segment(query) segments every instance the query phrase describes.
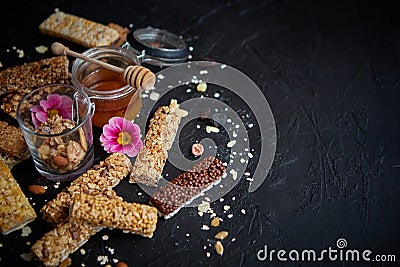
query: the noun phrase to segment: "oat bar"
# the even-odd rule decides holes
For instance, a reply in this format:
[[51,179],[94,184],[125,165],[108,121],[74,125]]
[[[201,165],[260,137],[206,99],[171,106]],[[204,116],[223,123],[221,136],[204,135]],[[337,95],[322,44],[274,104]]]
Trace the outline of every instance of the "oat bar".
[[11,232],[21,228],[30,222],[34,220],[37,216],[33,208],[24,194],[16,180],[14,178],[10,170],[0,156],[0,229],[2,234],[6,235]]
[[191,202],[202,193],[211,188],[215,184],[219,183],[225,171],[225,167],[220,160],[214,157],[208,157],[196,165],[189,171],[184,172],[172,180],[153,195],[150,199],[150,204],[157,208],[159,214],[163,216],[165,220],[168,219],[175,215],[180,209]]
[[156,187],[161,176],[166,160],[168,156],[168,152],[171,148],[177,132],[181,118],[187,115],[187,111],[180,109],[177,101],[173,99],[169,106],[162,106],[157,109],[153,117],[150,121],[149,127],[144,140],[144,145],[137,155],[130,177],[130,183],[138,182],[150,186]]
[[131,164],[130,160],[126,155],[119,153],[113,153],[103,161],[88,170],[72,182],[68,188],[58,194],[55,198],[44,205],[41,209],[43,219],[50,223],[56,224],[68,218],[69,209],[72,202],[72,195],[75,193],[83,193],[92,195],[101,194],[108,196],[109,198],[113,198],[117,197],[115,192],[110,190],[115,186],[125,177],[128,175],[131,168]]
[[48,17],[39,25],[39,29],[42,33],[68,40],[89,48],[99,46],[110,46],[119,39],[119,33],[114,29],[102,24],[78,16],[59,11],[57,11]]
[[24,64],[7,68],[7,69],[0,71],[0,95],[8,93],[2,100],[1,108],[4,112],[10,115],[14,118],[16,118],[16,109],[23,96],[34,88],[40,87],[45,85],[57,83],[68,83],[70,77],[68,68],[69,62],[66,56],[58,56]]
[[52,230],[43,235],[40,239],[35,242],[31,248],[31,251],[36,258],[45,266],[57,266],[67,258],[71,254],[88,241],[91,236],[103,229],[102,227],[96,227],[86,223],[78,223],[68,220],[59,224]]
[[0,120],[0,155],[10,169],[15,165],[23,160],[29,158],[30,154],[27,147],[26,143],[21,130],[14,126],[10,125],[6,122]]
[[93,196],[85,194],[74,194],[73,201],[70,212],[70,219],[79,223],[89,223],[95,226],[99,226],[111,228],[116,228],[147,237],[152,237],[153,233],[156,229],[157,219],[157,209],[147,205],[127,202],[119,198],[115,198],[111,199],[103,195],[97,195]]

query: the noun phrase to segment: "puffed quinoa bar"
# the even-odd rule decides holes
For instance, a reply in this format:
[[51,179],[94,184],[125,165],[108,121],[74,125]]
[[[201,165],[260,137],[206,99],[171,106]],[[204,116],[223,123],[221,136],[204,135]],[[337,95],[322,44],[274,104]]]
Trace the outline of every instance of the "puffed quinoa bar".
[[2,100],[1,107],[2,111],[16,119],[16,109],[23,96],[34,88],[40,87],[45,85],[59,83],[69,83],[70,76],[68,68],[69,64],[68,58],[65,56],[55,56],[38,61],[26,63],[22,65],[14,66],[0,71],[0,95],[7,94]]
[[113,153],[97,165],[95,165],[84,173],[78,178],[71,182],[70,186],[58,194],[55,198],[44,205],[41,209],[43,219],[50,223],[56,224],[68,218],[69,209],[72,203],[72,195],[75,193],[83,193],[92,195],[103,194],[110,198],[114,198],[117,197],[115,192],[111,189],[117,185],[122,179],[128,175],[131,169],[131,164],[130,160],[126,155],[119,153]]
[[103,195],[95,195],[93,196],[82,193],[84,194],[74,194],[73,201],[70,212],[70,219],[79,223],[87,222],[95,226],[99,226],[111,228],[117,228],[134,234],[138,234],[147,237],[152,237],[156,227],[158,215],[157,214],[157,209],[148,205],[127,202],[119,198],[115,198],[111,199]]
[[13,176],[10,170],[0,156],[0,229],[2,234],[6,235],[11,232],[16,230],[22,228],[30,222],[34,220],[37,216],[33,208],[24,194],[19,185]]
[[197,164],[190,170],[183,173],[173,179],[168,183],[160,188],[150,199],[150,204],[157,208],[159,214],[167,220],[173,216],[182,208],[191,202],[203,193],[208,190],[221,181],[222,176],[225,172],[225,168],[221,160],[214,157],[208,157]]
[[0,120],[0,155],[10,169],[16,164],[28,158],[29,158],[30,154],[27,147],[26,143],[21,130],[14,126],[10,125],[6,122]]
[[97,227],[87,223],[78,223],[68,220],[58,224],[53,230],[52,230],[43,235],[40,239],[35,242],[31,248],[31,251],[38,260],[45,266],[57,266],[67,258],[71,254],[88,241],[91,236],[103,229],[103,228],[99,226]]
[[89,48],[99,46],[109,46],[114,44],[120,37],[118,32],[114,29],[102,24],[77,16],[60,11],[56,11],[47,18],[39,25],[39,29],[42,33],[68,40]]
[[176,100],[172,99],[169,106],[162,106],[158,108],[150,122],[149,127],[144,140],[144,145],[137,155],[130,177],[130,183],[138,182],[150,186],[156,187],[162,175],[162,173],[166,160],[168,156],[168,152],[171,148],[173,143],[182,117],[187,116],[187,111],[180,109]]

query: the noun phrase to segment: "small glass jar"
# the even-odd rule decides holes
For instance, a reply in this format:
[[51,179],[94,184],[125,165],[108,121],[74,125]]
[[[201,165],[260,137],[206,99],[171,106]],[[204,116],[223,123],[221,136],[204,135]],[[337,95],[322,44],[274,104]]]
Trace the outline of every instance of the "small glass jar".
[[[115,117],[123,117],[129,120],[134,120],[140,110],[142,104],[141,93],[139,89],[131,86],[126,83],[121,73],[117,73],[90,62],[77,58],[72,65],[72,81],[73,85],[85,91],[90,98],[95,104],[95,111],[92,120],[93,126],[102,127],[107,123],[110,118]],[[99,60],[124,69],[129,66],[134,65],[140,65],[138,58],[133,52],[121,47],[95,47],[89,49],[82,53],[85,56]]]

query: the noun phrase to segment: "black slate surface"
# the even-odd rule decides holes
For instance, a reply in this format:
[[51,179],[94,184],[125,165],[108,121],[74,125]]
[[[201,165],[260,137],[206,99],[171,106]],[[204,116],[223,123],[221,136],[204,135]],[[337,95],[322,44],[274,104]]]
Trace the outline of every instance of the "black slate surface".
[[[150,239],[124,234],[117,230],[104,230],[89,240],[82,248],[87,252],[83,255],[78,251],[71,256],[73,266],[99,266],[98,255],[108,255],[113,267],[113,258],[125,261],[131,266],[229,266],[290,265],[396,266],[396,263],[330,261],[326,259],[321,262],[281,262],[276,258],[262,262],[257,259],[257,252],[266,245],[271,249],[295,250],[336,248],[336,241],[340,238],[346,239],[348,249],[371,250],[373,254],[396,255],[399,262],[400,157],[399,148],[399,69],[400,44],[398,22],[395,6],[388,2],[338,1],[228,1],[217,3],[209,1],[14,1],[9,8],[2,7],[1,23],[0,60],[4,68],[51,56],[50,51],[43,55],[36,53],[34,46],[49,45],[57,39],[40,34],[38,26],[55,8],[103,23],[115,22],[127,27],[132,24],[134,28],[149,26],[160,27],[181,35],[193,49],[193,60],[214,60],[234,67],[244,72],[260,87],[271,107],[277,128],[277,149],[272,167],[262,186],[252,194],[247,192],[248,182],[244,179],[220,201],[213,202],[211,206],[224,221],[219,228],[204,232],[200,226],[210,223],[208,217],[198,217],[196,208],[187,208],[168,221],[159,220],[154,238]],[[21,260],[20,254],[28,251],[31,244],[52,227],[39,219],[30,224],[33,231],[28,237],[22,237],[20,231],[0,237],[0,266],[38,266]],[[50,186],[45,196],[32,196],[26,187],[39,178],[29,160],[13,168],[13,173],[37,210],[61,189]],[[125,180],[115,190],[130,201],[147,202],[147,194],[137,195],[140,189],[129,184]],[[223,256],[216,255],[213,246],[215,242],[214,235],[220,228],[229,231],[229,237],[223,241],[225,252]],[[248,171],[252,172],[258,158],[259,128],[250,131],[250,140],[255,156],[250,162]],[[202,132],[194,130],[192,135],[188,127],[186,139],[180,144],[187,153],[192,142],[202,138]],[[243,114],[250,113],[235,97],[227,93],[222,95]],[[96,161],[106,157],[96,139]],[[177,95],[180,101],[194,96],[183,92]],[[179,172],[168,165],[165,170],[172,176]],[[24,50],[25,56],[19,59],[14,47]],[[230,205],[232,210],[224,214],[223,205]],[[85,51],[82,47],[68,44],[77,51]],[[223,144],[225,136],[215,139]],[[227,218],[228,213],[234,213],[233,219]],[[97,138],[101,129],[94,129]],[[206,257],[207,250],[212,256]],[[114,249],[113,255],[108,248]]]

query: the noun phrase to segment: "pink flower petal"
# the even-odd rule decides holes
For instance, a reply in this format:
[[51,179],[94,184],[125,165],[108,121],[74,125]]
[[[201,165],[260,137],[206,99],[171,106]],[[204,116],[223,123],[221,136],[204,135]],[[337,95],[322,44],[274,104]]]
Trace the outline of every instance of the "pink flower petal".
[[46,112],[51,109],[57,109],[61,106],[62,102],[61,96],[57,94],[51,94],[47,96],[47,102],[46,100],[42,100],[41,99],[40,104]]
[[62,95],[61,98],[61,105],[57,108],[55,108],[59,111],[59,115],[64,118],[67,119],[72,119],[72,99],[69,97],[65,95]]
[[40,105],[36,105],[30,108],[31,113],[32,112],[43,112],[44,111],[42,107]]
[[47,119],[47,113],[45,112],[36,112],[35,115],[36,119],[41,122],[45,122]]

